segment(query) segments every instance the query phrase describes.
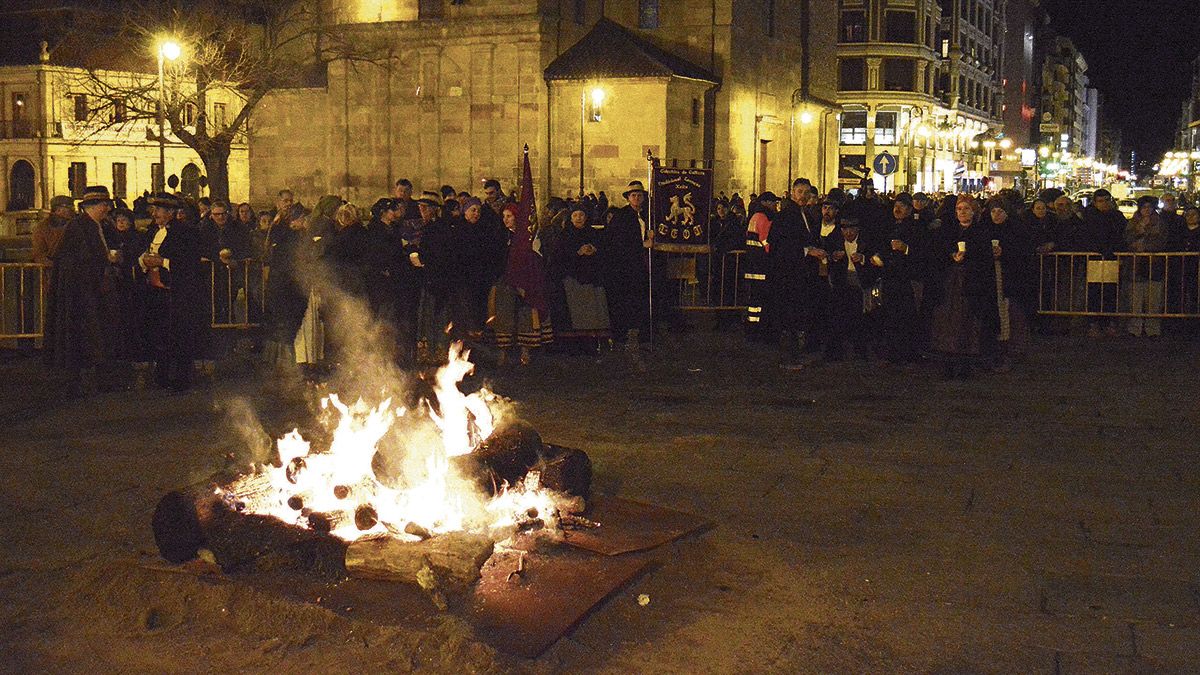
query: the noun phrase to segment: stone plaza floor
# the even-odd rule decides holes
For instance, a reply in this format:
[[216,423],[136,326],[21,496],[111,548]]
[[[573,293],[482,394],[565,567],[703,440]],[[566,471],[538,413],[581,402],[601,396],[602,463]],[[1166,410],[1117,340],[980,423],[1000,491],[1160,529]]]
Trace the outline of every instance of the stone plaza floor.
[[207,477],[247,443],[230,419],[249,410],[282,424],[296,403],[278,395],[268,377],[231,370],[194,394],[164,397],[152,391],[113,391],[89,399],[62,400],[31,358],[8,358],[0,367],[0,649],[14,672],[370,671],[379,670],[595,672],[1011,672],[1034,673],[1195,672],[1200,665],[1200,444],[1195,436],[1200,423],[1200,343],[1176,340],[1046,338],[1010,372],[944,382],[935,366],[900,368],[852,361],[785,373],[773,354],[731,332],[695,332],[661,340],[639,371],[618,351],[600,357],[541,355],[530,368],[480,369],[549,442],[586,449],[595,464],[595,490],[704,515],[714,527],[651,552],[652,570],[610,597],[538,660],[529,663],[495,653],[452,618],[387,630],[314,606],[301,607],[238,582],[175,572],[155,557],[149,516],[162,493]]

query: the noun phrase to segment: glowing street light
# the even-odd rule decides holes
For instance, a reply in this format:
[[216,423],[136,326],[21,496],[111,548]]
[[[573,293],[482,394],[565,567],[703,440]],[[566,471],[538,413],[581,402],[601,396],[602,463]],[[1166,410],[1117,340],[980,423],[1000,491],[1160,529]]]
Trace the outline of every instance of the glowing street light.
[[166,40],[160,43],[159,50],[160,55],[165,59],[171,61],[177,60],[182,54],[182,47],[176,42],[172,40]]
[[157,193],[165,190],[166,167],[165,162],[165,110],[166,102],[164,76],[164,61],[168,60],[174,62],[182,56],[182,48],[175,40],[165,39],[159,42],[157,50],[158,82],[159,93],[158,118],[159,163],[160,169],[157,185],[153,186]]
[[580,159],[579,192],[580,199],[583,198],[585,187],[584,183],[585,147],[584,132],[588,118],[587,105],[590,97],[592,108],[591,120],[598,123],[601,118],[601,110],[606,97],[605,91],[599,87],[593,87],[590,91],[585,87],[581,92],[581,116],[580,139]]

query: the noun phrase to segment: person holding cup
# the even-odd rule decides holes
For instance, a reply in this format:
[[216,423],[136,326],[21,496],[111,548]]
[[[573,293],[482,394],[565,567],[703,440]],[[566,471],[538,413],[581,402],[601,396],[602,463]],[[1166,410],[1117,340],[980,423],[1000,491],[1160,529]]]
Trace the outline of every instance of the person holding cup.
[[144,300],[141,284],[137,284],[138,266],[137,256],[148,247],[148,236],[134,227],[134,213],[124,209],[115,209],[104,226],[105,240],[109,247],[108,256],[109,264],[106,270],[105,294],[101,301],[104,314],[104,352],[107,357],[120,361],[137,363],[146,360],[145,345],[141,322]]
[[923,224],[913,218],[913,199],[908,193],[902,193],[896,197],[892,211],[894,222],[878,248],[868,260],[880,273],[881,317],[883,339],[882,352],[889,363],[898,364],[917,363],[920,359],[920,319],[918,301],[926,276],[928,244],[928,232]]
[[954,212],[958,223],[943,224],[939,238],[932,248],[930,260],[932,266],[938,269],[942,285],[939,303],[932,312],[932,349],[946,360],[945,375],[948,379],[967,377],[976,366],[994,364],[998,349],[999,315],[997,300],[996,260],[1002,252],[999,246],[993,246],[995,229],[990,217],[981,217],[981,203],[967,195],[960,195]]

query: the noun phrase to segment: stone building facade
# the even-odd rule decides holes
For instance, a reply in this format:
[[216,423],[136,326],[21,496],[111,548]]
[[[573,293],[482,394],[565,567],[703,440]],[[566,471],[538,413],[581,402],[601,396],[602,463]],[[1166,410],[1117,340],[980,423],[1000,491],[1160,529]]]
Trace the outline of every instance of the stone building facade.
[[[329,192],[367,204],[404,176],[425,190],[447,184],[476,192],[482,179],[496,177],[510,190],[517,179],[522,146],[528,144],[539,196],[576,194],[582,170],[585,190],[619,194],[630,179],[645,178],[647,151],[664,160],[714,167],[717,192],[781,190],[792,175],[827,184],[835,176],[836,126],[832,3],[807,0],[791,3],[762,0],[736,3],[731,0],[475,0],[467,4],[438,0],[383,0],[373,4],[336,0],[333,15],[347,31],[362,31],[396,46],[388,58],[374,64],[333,62],[321,87],[280,91],[265,99],[254,116],[251,141],[254,201],[267,203],[276,189],[291,187],[304,201]],[[605,35],[621,37],[650,69],[640,71],[594,59],[577,58],[568,69],[560,59],[582,40],[601,41]],[[604,98],[595,106],[589,103],[595,90]]]
[[[981,189],[990,173],[995,142],[983,143],[1002,134],[999,68],[1002,57],[1003,0],[840,0],[838,32],[838,101],[841,105],[839,144],[839,183],[854,188],[868,174],[878,189],[920,191]],[[897,159],[896,172],[890,176],[877,175],[871,170],[877,157],[885,152]]]
[[1087,121],[1087,94],[1088,84],[1086,60],[1069,38],[1058,37],[1049,51],[1043,66],[1043,81],[1040,131],[1041,135],[1040,143],[1052,150],[1079,154],[1083,152]]
[[[155,76],[126,72],[100,71],[90,73],[84,69],[41,63],[33,65],[0,66],[0,160],[4,170],[0,180],[0,201],[5,211],[15,213],[45,210],[54,194],[81,196],[86,185],[107,185],[114,196],[130,202],[153,184],[152,178],[160,169],[156,125],[152,122],[114,119],[124,109],[119,102],[98,98],[96,79],[130,82]],[[196,196],[204,194],[203,163],[195,152],[168,134],[165,177],[178,176],[183,192]],[[236,144],[230,154],[230,197],[241,201],[249,197],[248,144]],[[232,119],[240,109],[241,99],[231,91],[209,96],[209,120]],[[17,227],[12,223],[29,221],[14,216],[6,219],[8,230]],[[6,234],[24,234],[16,230]]]

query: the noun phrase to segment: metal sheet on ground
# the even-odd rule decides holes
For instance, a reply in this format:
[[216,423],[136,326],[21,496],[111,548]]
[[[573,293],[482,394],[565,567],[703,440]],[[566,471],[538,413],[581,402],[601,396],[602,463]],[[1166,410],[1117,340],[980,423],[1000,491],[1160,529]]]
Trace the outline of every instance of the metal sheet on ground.
[[481,579],[470,602],[469,619],[482,639],[501,651],[526,658],[536,658],[573,627],[595,606],[639,574],[648,563],[638,558],[599,557],[562,549],[550,555],[527,553],[524,557],[524,570],[519,576],[510,574],[518,568],[520,554],[515,552],[497,553],[483,566]]
[[590,529],[572,530],[566,533],[564,541],[571,546],[603,555],[611,556],[654,548],[709,526],[709,521],[695,515],[658,506],[614,497],[597,497],[592,502],[586,517],[601,524],[598,528]]

